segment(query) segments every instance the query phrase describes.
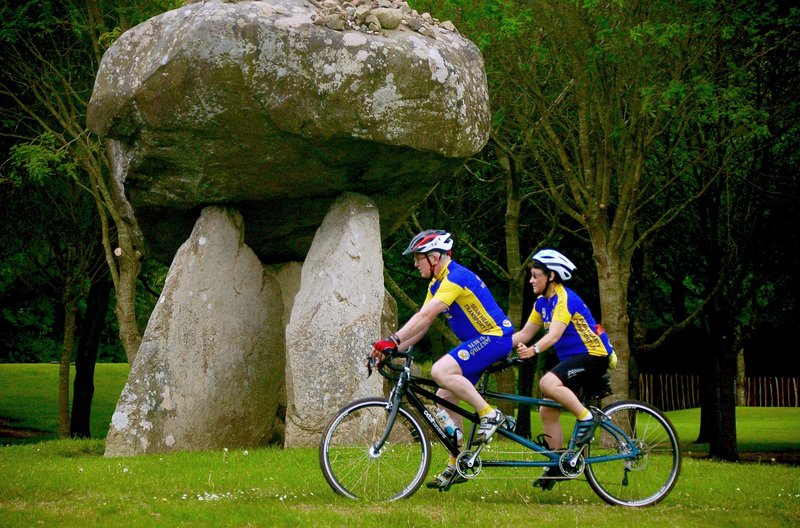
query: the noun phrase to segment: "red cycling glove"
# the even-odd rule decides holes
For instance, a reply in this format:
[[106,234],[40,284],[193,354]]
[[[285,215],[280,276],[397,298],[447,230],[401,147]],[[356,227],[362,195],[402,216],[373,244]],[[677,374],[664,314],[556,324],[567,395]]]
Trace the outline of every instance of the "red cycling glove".
[[386,350],[397,350],[397,345],[394,341],[387,339],[383,339],[373,344],[373,348],[384,355]]

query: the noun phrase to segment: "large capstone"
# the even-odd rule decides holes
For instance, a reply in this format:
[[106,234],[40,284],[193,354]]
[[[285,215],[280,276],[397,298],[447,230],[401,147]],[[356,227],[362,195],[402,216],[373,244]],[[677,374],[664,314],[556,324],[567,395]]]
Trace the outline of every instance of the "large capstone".
[[404,24],[372,34],[353,29],[335,30],[319,23],[320,11],[307,0],[268,0],[231,3],[207,0],[164,13],[124,33],[104,55],[86,117],[91,130],[117,142],[116,152],[128,170],[119,174],[152,254],[167,263],[190,233],[200,209],[207,204],[226,204],[240,211],[248,227],[245,241],[265,263],[304,259],[316,231],[334,200],[343,192],[356,192],[369,196],[379,208],[382,236],[394,229],[433,186],[486,144],[490,125],[487,87],[482,58],[477,46],[453,31],[431,24],[423,34]]

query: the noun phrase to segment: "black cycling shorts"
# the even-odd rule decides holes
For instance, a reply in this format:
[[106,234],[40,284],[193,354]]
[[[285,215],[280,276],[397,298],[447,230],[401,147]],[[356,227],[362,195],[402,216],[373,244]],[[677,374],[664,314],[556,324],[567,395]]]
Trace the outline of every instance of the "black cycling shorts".
[[608,356],[595,356],[587,354],[582,354],[569,357],[559,363],[550,371],[558,377],[565,386],[576,392],[585,385],[594,383],[605,373],[609,365],[609,361]]

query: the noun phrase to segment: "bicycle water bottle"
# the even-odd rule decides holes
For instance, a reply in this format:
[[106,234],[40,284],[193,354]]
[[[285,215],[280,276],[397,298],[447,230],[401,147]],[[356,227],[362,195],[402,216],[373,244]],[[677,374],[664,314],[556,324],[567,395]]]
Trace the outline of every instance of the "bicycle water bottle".
[[458,446],[460,446],[463,438],[463,434],[460,428],[458,428],[453,420],[449,415],[445,409],[438,408],[436,412],[436,416],[445,432],[451,439],[455,440]]

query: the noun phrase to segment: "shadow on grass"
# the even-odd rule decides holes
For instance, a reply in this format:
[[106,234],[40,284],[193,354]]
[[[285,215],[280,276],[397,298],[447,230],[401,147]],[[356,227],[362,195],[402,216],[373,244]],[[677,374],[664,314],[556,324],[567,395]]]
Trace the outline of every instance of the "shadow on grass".
[[[739,462],[750,463],[791,465],[795,466],[800,465],[800,449],[782,449],[750,450],[740,447],[738,454],[739,456]],[[684,457],[699,459],[705,459],[709,458],[709,443],[695,443],[682,446],[681,451]]]
[[4,445],[11,444],[13,445],[18,444],[33,443],[42,441],[55,439],[56,435],[49,431],[40,431],[17,426],[16,421],[4,417],[0,417],[0,444]]

